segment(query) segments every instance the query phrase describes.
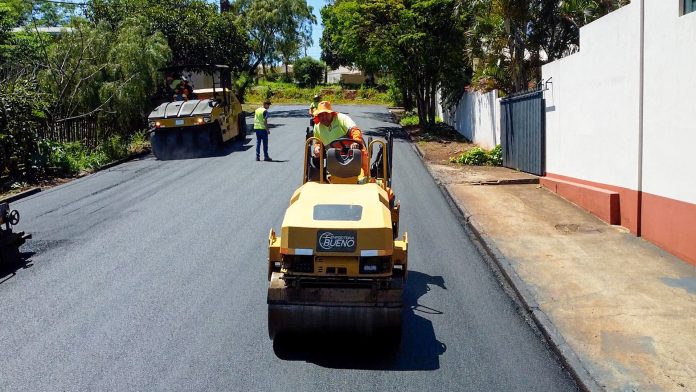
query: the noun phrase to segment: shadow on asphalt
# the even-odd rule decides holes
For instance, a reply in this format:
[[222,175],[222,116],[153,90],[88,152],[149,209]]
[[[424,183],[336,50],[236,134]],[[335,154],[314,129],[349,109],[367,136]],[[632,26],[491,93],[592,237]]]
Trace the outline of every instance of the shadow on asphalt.
[[17,252],[16,254],[12,255],[12,259],[8,261],[3,261],[0,265],[0,284],[2,284],[16,276],[18,270],[31,268],[34,264],[31,262],[31,258],[36,252]]
[[442,276],[432,276],[416,271],[409,271],[407,285],[404,294],[404,303],[401,345],[397,347],[392,343],[376,338],[369,339],[358,336],[336,335],[326,335],[298,336],[274,339],[273,346],[276,356],[283,360],[304,361],[328,368],[347,369],[410,371],[426,371],[440,369],[439,357],[447,350],[447,346],[436,338],[431,320],[421,316],[437,317],[444,315],[441,311],[427,307],[418,304],[418,299],[429,291],[432,284],[446,290]]
[[361,116],[355,116],[358,117],[367,118],[378,121],[388,123],[394,123],[394,118],[392,114],[391,113],[377,112],[364,112],[359,115]]
[[404,130],[399,126],[395,126],[391,127],[379,127],[363,131],[363,136],[368,136],[384,138],[386,136],[387,132],[391,131],[395,140],[409,140],[408,136]]
[[308,113],[309,103],[306,109],[285,110],[283,111],[273,111],[269,113],[270,118],[275,118],[273,117],[279,118],[283,117],[288,118],[306,118],[308,122],[310,118]]

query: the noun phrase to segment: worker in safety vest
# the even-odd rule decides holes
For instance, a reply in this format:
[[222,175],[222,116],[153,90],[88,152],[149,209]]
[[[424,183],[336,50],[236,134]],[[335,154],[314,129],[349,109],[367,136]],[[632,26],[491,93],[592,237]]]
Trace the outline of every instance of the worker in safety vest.
[[310,104],[309,110],[310,120],[310,126],[314,126],[315,125],[314,116],[314,112],[318,107],[318,105],[321,99],[320,95],[316,94],[313,98],[313,100]]
[[[321,101],[313,112],[314,116],[314,127],[313,136],[321,140],[325,147],[335,140],[341,138],[348,138],[362,142],[363,146],[357,143],[352,143],[350,149],[361,149],[363,174],[367,176],[369,172],[369,161],[366,147],[363,140],[361,131],[350,117],[344,114],[333,111],[330,101]],[[314,147],[314,155],[318,156],[320,151],[320,147],[317,143]]]
[[260,149],[262,143],[263,145],[264,161],[273,161],[268,154],[268,136],[270,135],[270,131],[268,127],[268,110],[271,104],[270,100],[266,100],[263,104],[263,106],[256,109],[254,117],[254,128],[256,135],[257,142],[256,145],[256,161],[260,161]]

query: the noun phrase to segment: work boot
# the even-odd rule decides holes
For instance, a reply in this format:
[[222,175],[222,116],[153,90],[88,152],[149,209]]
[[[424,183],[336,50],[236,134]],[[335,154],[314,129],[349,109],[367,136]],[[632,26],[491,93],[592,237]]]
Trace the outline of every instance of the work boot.
[[272,158],[271,158],[268,156],[267,155],[264,159],[264,161],[268,162],[273,161]]

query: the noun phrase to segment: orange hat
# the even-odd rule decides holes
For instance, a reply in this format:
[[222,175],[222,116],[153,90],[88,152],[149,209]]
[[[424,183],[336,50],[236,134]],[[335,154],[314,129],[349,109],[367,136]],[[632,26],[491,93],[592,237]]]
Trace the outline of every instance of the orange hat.
[[332,110],[331,103],[328,101],[323,101],[318,104],[317,110],[316,108],[313,113],[315,119],[315,123],[319,123],[318,116],[322,113],[330,113],[335,116],[336,112]]

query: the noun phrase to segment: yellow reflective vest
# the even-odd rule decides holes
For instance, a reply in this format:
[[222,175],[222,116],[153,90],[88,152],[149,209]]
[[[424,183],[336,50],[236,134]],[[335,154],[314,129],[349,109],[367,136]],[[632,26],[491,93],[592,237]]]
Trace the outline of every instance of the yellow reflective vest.
[[254,130],[266,130],[265,120],[266,118],[266,111],[268,110],[263,107],[259,107],[261,108],[256,109],[254,119]]

